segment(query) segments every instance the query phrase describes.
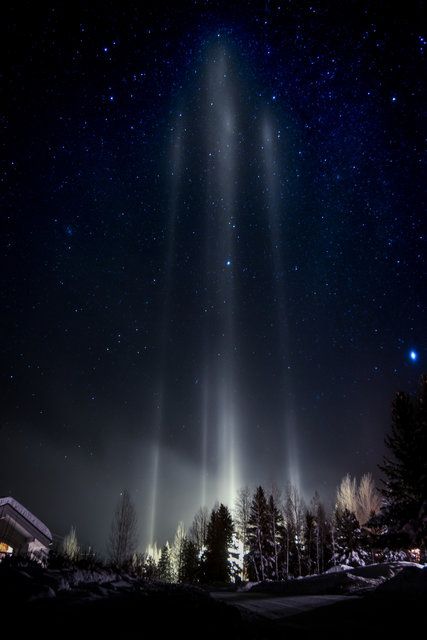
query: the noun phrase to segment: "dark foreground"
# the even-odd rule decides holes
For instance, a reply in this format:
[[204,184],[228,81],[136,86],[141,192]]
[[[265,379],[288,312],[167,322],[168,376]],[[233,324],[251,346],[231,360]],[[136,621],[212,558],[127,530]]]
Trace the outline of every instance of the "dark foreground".
[[[317,635],[333,637],[352,637],[377,633],[382,637],[387,634],[415,631],[424,617],[426,602],[425,579],[427,574],[422,570],[422,581],[417,577],[416,589],[411,587],[407,580],[393,589],[359,590],[359,595],[331,594],[290,595],[288,585],[285,593],[251,592],[237,593],[223,592],[211,594],[206,590],[193,587],[155,583],[100,572],[44,571],[0,567],[0,597],[2,617],[6,616],[17,632],[42,633],[46,639],[74,633],[87,637],[88,633],[113,635],[117,637],[165,638],[169,637],[239,639],[299,638]],[[301,591],[301,580],[297,587]]]

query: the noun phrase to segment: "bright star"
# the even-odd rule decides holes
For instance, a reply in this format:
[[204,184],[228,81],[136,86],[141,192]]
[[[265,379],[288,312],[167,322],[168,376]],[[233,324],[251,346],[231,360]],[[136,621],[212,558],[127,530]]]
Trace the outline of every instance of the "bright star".
[[410,359],[414,362],[417,361],[418,357],[417,351],[411,350],[409,354]]
[[226,266],[229,267],[230,267],[232,263],[230,259],[229,258],[226,262]]

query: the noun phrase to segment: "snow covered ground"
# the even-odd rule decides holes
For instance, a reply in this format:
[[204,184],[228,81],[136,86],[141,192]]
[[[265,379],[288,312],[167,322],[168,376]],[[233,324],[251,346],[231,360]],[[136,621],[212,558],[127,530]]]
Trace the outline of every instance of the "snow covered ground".
[[299,596],[273,596],[265,594],[258,594],[251,592],[213,592],[211,595],[216,598],[227,603],[235,606],[242,610],[253,613],[271,620],[280,620],[292,616],[299,615],[320,607],[328,606],[346,600],[358,597],[356,596],[329,595]]
[[267,581],[248,585],[242,589],[251,592],[277,594],[292,596],[301,595],[362,595],[376,590],[391,593],[404,591],[414,593],[427,594],[427,566],[409,562],[394,562],[369,565],[364,567],[352,568],[345,567],[328,572],[324,574],[278,582]]
[[265,629],[261,628],[266,638],[294,638],[319,636],[324,637],[371,637],[376,634],[380,637],[388,637],[403,630],[407,633],[417,629],[418,622],[424,613],[427,591],[427,568],[413,563],[400,562],[367,566],[361,568],[336,570],[327,574],[292,580],[280,583],[266,582],[248,585],[237,592],[216,592],[211,594],[217,599],[235,607],[242,613],[243,618],[254,624],[265,621]]
[[398,628],[406,630],[424,614],[427,591],[427,568],[411,563],[394,563],[364,567],[278,583],[267,582],[251,585],[249,591],[224,591],[211,594],[198,587],[150,582],[105,570],[47,569],[36,566],[10,566],[0,563],[0,600],[3,609],[19,623],[19,632],[43,633],[45,638],[58,637],[58,628],[79,636],[82,629],[96,628],[97,636],[114,632],[120,638],[134,632],[135,625],[144,630],[143,638],[155,637],[148,629],[156,628],[156,637],[165,638],[183,635],[186,639],[197,638],[245,640],[278,638],[309,637],[319,629],[330,634],[346,625],[363,637],[373,631],[391,634]]

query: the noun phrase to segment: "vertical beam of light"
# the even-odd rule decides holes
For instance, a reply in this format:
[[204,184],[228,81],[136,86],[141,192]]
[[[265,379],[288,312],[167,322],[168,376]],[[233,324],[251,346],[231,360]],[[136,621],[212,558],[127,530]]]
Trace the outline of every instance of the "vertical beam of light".
[[161,461],[161,451],[164,414],[163,407],[166,390],[164,378],[166,359],[166,345],[169,327],[170,313],[170,304],[174,259],[177,209],[179,197],[179,185],[182,167],[184,125],[181,113],[177,118],[176,124],[172,128],[172,135],[170,151],[170,185],[169,192],[166,247],[164,270],[165,275],[164,279],[159,337],[159,352],[156,395],[158,400],[155,410],[153,429],[154,439],[152,447],[152,463],[150,473],[150,493],[147,524],[147,539],[149,545],[153,545],[155,541],[156,524],[159,498],[159,481]]
[[156,421],[156,426],[155,439],[152,446],[152,456],[151,463],[152,463],[150,472],[151,476],[151,486],[150,499],[148,511],[148,526],[147,537],[149,545],[153,545],[155,541],[158,492],[159,473],[160,453],[160,426],[162,423],[162,405],[159,403],[158,410],[159,415]]
[[208,496],[208,457],[209,435],[209,378],[206,365],[205,367],[202,389],[202,415],[201,419],[202,427],[202,461],[201,494],[201,506],[207,506]]
[[284,442],[288,481],[298,487],[300,486],[300,471],[295,412],[291,399],[292,395],[292,384],[287,367],[287,361],[289,361],[289,336],[286,318],[286,304],[284,286],[284,265],[282,235],[280,221],[282,213],[281,206],[280,161],[278,145],[279,133],[272,123],[271,118],[268,114],[264,114],[261,133],[261,147],[264,166],[264,178],[266,205],[270,237],[277,302],[277,320],[279,328],[279,342],[281,354],[286,362],[282,374],[282,381],[283,389],[287,396],[287,401],[284,407]]
[[210,252],[210,272],[215,275],[211,285],[214,289],[218,322],[219,321],[215,373],[215,396],[217,400],[216,425],[217,451],[217,497],[230,504],[234,501],[238,473],[237,452],[238,446],[236,433],[234,355],[234,315],[235,297],[233,271],[236,164],[236,109],[233,93],[228,53],[223,47],[219,46],[213,53],[207,72],[207,93],[206,116],[208,151],[207,176],[207,208],[208,222],[215,245],[214,250]]

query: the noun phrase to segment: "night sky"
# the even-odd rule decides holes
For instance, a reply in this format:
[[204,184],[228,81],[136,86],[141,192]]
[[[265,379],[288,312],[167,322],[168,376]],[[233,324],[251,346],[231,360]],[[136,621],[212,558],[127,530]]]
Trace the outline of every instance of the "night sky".
[[155,9],[143,9],[143,3],[16,3],[2,11],[1,66],[1,362],[0,495],[13,495],[61,536],[75,523],[81,541],[103,550],[114,505],[125,486],[131,492],[139,513],[142,547],[151,539],[170,538],[180,518],[189,523],[195,509],[218,499],[228,502],[241,484],[295,482],[308,500],[316,488],[328,503],[343,474],[377,473],[390,420],[390,403],[395,390],[414,391],[427,357],[425,301],[426,254],[423,218],[425,209],[424,38],[421,2],[405,2],[398,13],[388,2],[282,2],[158,2]]

